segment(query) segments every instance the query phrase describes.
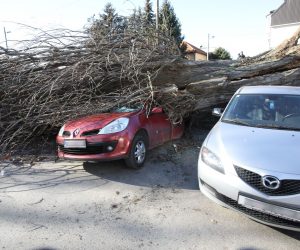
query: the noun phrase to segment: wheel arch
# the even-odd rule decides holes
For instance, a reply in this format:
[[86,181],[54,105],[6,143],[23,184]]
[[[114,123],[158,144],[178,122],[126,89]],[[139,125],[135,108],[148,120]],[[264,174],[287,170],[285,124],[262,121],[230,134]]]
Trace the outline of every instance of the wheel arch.
[[[149,141],[149,137],[147,132],[145,129],[141,128],[142,129],[137,130],[131,142],[131,144],[129,148],[129,152],[128,157],[124,159],[126,164],[128,167],[137,169],[142,167],[144,163],[146,158],[146,154],[148,147]],[[136,146],[137,144],[142,142],[144,144],[144,148],[141,152],[141,145],[139,145],[138,149]],[[142,161],[141,162],[137,162],[140,160],[139,157],[143,157]],[[137,151],[138,155],[135,155],[135,151],[137,148]]]
[[148,132],[145,128],[141,128],[135,133],[135,136],[140,135],[141,135],[145,136],[147,149],[149,146],[150,140]]

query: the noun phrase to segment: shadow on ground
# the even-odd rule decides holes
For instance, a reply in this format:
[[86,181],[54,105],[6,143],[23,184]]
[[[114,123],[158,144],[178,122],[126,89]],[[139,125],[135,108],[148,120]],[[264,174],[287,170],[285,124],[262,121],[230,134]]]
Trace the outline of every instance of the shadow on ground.
[[199,148],[194,145],[188,145],[182,146],[178,140],[150,151],[149,152],[146,162],[143,168],[137,170],[131,169],[126,167],[124,161],[102,162],[84,162],[83,167],[88,173],[110,181],[120,182],[136,186],[155,187],[153,186],[179,189],[187,189],[194,190],[198,189],[197,174],[197,164]]
[[56,162],[47,160],[41,163],[23,165],[25,164],[16,165],[12,163],[1,163],[0,169],[2,174],[0,177],[0,193],[5,192],[20,192],[40,189],[53,188],[59,192],[69,193],[83,191],[105,185],[112,181],[138,186],[149,187],[159,187],[181,189],[198,190],[197,171],[197,163],[200,146],[207,131],[192,135],[196,138],[189,138],[185,137],[180,140],[174,141],[152,150],[148,152],[148,156],[144,167],[138,170],[130,169],[126,167],[123,161],[102,162],[83,162],[61,161]]
[[103,185],[107,184],[108,181],[100,179],[100,178],[86,173],[82,167],[82,163],[78,164],[68,164],[64,162],[61,162],[57,164],[53,162],[45,162],[43,165],[35,167],[29,166],[9,166],[5,168],[5,175],[0,177],[0,194],[5,193],[30,191],[34,190],[54,188],[58,190],[59,193],[73,193],[83,191]]
[[149,151],[146,162],[143,168],[137,170],[126,168],[124,161],[104,162],[84,162],[83,165],[84,170],[91,174],[107,180],[124,183],[137,186],[154,187],[161,187],[179,189],[198,190],[197,169],[198,154],[202,143],[208,132],[208,130],[192,130],[194,132],[183,138],[166,144],[162,146]]
[[273,228],[279,232],[288,236],[299,241],[300,241],[300,232],[286,230],[284,229]]

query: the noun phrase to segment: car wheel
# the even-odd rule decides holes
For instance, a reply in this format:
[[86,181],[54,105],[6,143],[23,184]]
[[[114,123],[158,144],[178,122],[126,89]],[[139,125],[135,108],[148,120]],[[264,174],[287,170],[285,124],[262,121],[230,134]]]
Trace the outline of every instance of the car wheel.
[[125,162],[127,166],[131,168],[138,169],[142,167],[145,161],[147,152],[147,136],[141,132],[134,137],[129,155],[127,159],[125,159]]

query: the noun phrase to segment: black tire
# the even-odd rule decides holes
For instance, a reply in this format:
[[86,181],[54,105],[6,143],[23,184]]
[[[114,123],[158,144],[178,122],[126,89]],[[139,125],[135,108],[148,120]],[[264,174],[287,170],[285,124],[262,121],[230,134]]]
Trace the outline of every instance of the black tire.
[[131,148],[129,153],[128,158],[125,159],[125,164],[126,162],[127,167],[131,168],[138,169],[142,167],[146,159],[148,142],[147,137],[148,136],[143,133],[138,133],[134,138],[132,142]]

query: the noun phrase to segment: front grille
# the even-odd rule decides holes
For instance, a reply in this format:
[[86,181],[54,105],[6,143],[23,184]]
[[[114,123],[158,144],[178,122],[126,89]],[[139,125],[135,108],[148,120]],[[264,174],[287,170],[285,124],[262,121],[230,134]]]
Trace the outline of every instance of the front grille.
[[89,136],[98,135],[99,131],[99,129],[95,129],[97,130],[93,130],[87,131],[82,133],[81,136]]
[[[62,145],[59,144],[58,147],[59,150],[66,154],[79,155],[89,155],[106,153],[111,152],[114,150],[117,144],[117,141],[113,141],[111,142],[106,142],[94,144],[87,144],[87,147],[85,148],[66,148]],[[114,149],[112,150],[108,150],[109,145],[110,146]]]
[[239,177],[246,183],[252,187],[260,191],[261,192],[271,196],[277,196],[292,195],[299,194],[300,192],[300,180],[292,180],[288,179],[284,180],[281,180],[281,184],[279,188],[275,190],[269,189],[264,186],[262,182],[262,176],[258,174],[242,168],[235,166],[235,169]]
[[221,194],[217,193],[217,198],[219,199],[226,204],[231,207],[252,217],[264,222],[274,224],[276,225],[289,227],[300,228],[300,222],[298,222],[278,217],[272,215],[266,214],[262,212],[246,208],[241,205],[236,201],[229,198]]

